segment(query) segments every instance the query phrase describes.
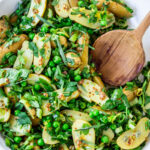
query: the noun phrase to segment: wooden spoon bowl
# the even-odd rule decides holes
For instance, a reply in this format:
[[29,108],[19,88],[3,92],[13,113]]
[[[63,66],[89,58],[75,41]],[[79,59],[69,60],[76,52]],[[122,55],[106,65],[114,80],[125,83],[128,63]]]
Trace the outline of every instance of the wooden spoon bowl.
[[105,82],[111,85],[115,86],[119,86],[123,85],[127,82],[132,80],[140,73],[143,68],[145,61],[145,55],[142,44],[142,39],[143,35],[150,24],[150,11],[148,14],[140,25],[137,29],[132,31],[122,30],[116,30],[108,32],[105,34],[101,36],[95,41],[94,46],[95,50],[93,52],[92,50],[93,60],[95,62],[98,73],[102,73],[102,77],[104,81]]

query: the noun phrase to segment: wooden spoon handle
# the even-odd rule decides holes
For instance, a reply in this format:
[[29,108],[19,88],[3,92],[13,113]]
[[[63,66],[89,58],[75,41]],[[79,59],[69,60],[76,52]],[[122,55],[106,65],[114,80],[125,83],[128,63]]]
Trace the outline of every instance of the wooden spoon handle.
[[148,12],[148,13],[145,17],[141,23],[138,27],[138,28],[134,30],[134,32],[136,35],[138,40],[141,41],[144,34],[147,29],[150,25],[150,12]]

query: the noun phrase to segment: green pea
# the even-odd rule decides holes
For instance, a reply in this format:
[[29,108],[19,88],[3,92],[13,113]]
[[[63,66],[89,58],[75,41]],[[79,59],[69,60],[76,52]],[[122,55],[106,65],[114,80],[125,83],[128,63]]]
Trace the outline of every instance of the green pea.
[[41,89],[41,88],[39,84],[35,84],[34,87],[35,90],[38,91]]
[[27,82],[25,81],[21,83],[22,88],[23,87],[27,86]]
[[50,61],[49,64],[50,67],[54,67],[55,65],[53,61]]
[[19,144],[22,140],[22,138],[20,137],[15,137],[14,139],[15,143]]
[[114,130],[118,127],[114,124],[111,124],[110,127],[113,131]]
[[101,120],[103,123],[107,123],[108,121],[108,120],[107,116],[103,116],[101,119]]
[[62,127],[63,130],[67,130],[69,127],[69,125],[65,123]]
[[44,146],[45,144],[43,139],[42,138],[37,141],[37,142],[39,146]]
[[56,64],[59,64],[61,61],[61,57],[60,56],[56,56],[53,58],[53,62]]
[[80,108],[83,109],[87,108],[86,107],[86,103],[85,102],[81,102],[80,104]]
[[41,31],[42,32],[46,32],[44,33],[48,32],[48,27],[46,26],[42,26]]
[[56,71],[56,67],[53,67],[52,70],[54,73]]
[[79,81],[81,80],[81,76],[80,75],[76,75],[74,78],[74,80],[78,82]]
[[14,114],[16,115],[14,116],[18,116],[21,111],[19,110],[15,110]]
[[104,143],[109,143],[109,137],[105,135],[104,134],[101,138],[101,142]]
[[92,119],[94,116],[94,115],[92,110],[89,114],[89,115]]
[[60,123],[56,121],[54,123],[53,121],[53,126],[54,128],[58,128],[60,125]]
[[8,139],[10,138],[5,138],[5,142],[6,146],[10,147],[11,143],[12,142]]
[[96,108],[93,112],[94,117],[95,116],[98,116],[99,114],[99,112]]
[[29,33],[29,37],[32,41],[34,39],[35,33],[31,33],[33,32]]

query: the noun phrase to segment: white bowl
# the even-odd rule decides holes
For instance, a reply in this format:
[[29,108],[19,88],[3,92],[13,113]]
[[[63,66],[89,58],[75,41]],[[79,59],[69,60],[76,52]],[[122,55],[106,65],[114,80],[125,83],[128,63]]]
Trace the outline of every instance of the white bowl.
[[[150,10],[150,0],[125,0],[130,7],[133,8],[134,12],[134,13],[133,17],[129,20],[129,28],[131,28],[133,29],[137,27],[144,17]],[[6,15],[10,14],[12,11],[16,9],[17,5],[17,3],[21,0],[0,0],[0,16],[5,14]],[[143,38],[143,45],[146,55],[146,61],[150,61],[150,27],[145,34]],[[0,137],[0,150],[9,150],[9,148],[5,146],[4,140]],[[149,141],[146,145],[144,149],[145,150],[150,150],[150,139]]]

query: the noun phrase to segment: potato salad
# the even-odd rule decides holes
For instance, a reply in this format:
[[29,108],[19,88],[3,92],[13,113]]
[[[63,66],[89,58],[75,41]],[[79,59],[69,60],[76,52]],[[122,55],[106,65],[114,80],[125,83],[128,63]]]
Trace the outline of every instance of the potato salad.
[[150,130],[150,63],[145,67],[138,77],[121,87],[113,87],[104,83],[102,77],[101,73],[96,72],[96,67],[92,60],[91,51],[94,51],[93,43],[101,35],[109,31],[117,29],[128,29],[127,19],[132,17],[133,10],[122,0],[23,0],[19,3],[15,12],[9,16],[2,16],[0,19],[0,134],[3,138],[7,146],[12,150],[142,150],[147,141]]

